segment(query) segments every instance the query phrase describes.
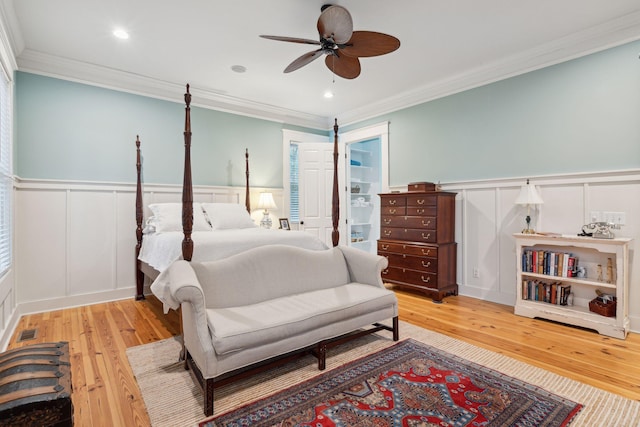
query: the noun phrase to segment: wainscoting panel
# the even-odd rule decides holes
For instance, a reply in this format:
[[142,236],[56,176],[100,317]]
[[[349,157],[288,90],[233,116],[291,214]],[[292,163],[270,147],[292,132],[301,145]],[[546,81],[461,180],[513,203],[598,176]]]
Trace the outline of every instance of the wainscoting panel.
[[116,208],[116,215],[115,234],[116,238],[115,251],[116,268],[115,287],[119,289],[131,287],[131,279],[135,274],[135,253],[136,239],[135,232],[136,228],[135,207],[135,192],[115,192]]
[[[18,180],[16,187],[15,264],[17,295],[14,299],[24,313],[55,309],[135,296],[135,247],[136,243],[135,200],[135,184],[90,183],[32,180]],[[200,202],[244,203],[245,191],[242,187],[198,187],[193,188],[194,200]],[[148,205],[152,203],[181,202],[182,188],[177,186],[146,184],[143,196],[146,218],[151,214]],[[275,225],[282,208],[282,189],[267,189],[272,192],[279,208],[270,212]],[[268,191],[263,188],[251,188],[251,204],[256,207],[260,191]],[[251,216],[259,221],[263,212],[254,209]]]
[[[126,184],[59,182],[27,180],[17,182],[15,253],[17,303],[24,312],[52,309],[134,296],[135,200],[135,186]],[[442,190],[456,192],[456,240],[458,244],[457,271],[461,294],[510,305],[515,303],[516,277],[515,245],[513,234],[525,228],[526,207],[514,204],[525,178],[505,179],[442,184]],[[539,190],[545,204],[531,210],[532,223],[537,230],[577,235],[584,223],[589,222],[591,212],[625,212],[626,223],[616,234],[622,237],[633,237],[631,256],[629,305],[632,331],[640,331],[640,256],[640,170],[594,174],[529,177]],[[194,201],[244,203],[244,188],[197,186],[194,190]],[[146,184],[144,195],[144,206],[154,202],[180,202],[181,187]],[[270,212],[275,225],[278,217],[287,217],[281,189],[271,189],[279,209]],[[251,193],[252,205],[256,207],[260,192],[267,189],[254,188]],[[263,213],[254,208],[251,216],[258,222]],[[407,186],[397,186],[390,189],[403,191]]]
[[64,295],[77,295],[115,289],[116,265],[116,242],[117,238],[116,219],[116,196],[115,192],[71,191],[68,193],[67,224],[68,257],[67,255],[68,274],[67,289]]
[[40,190],[27,189],[16,193],[15,237],[14,265],[16,269],[16,281],[17,301],[47,300],[66,297],[67,293],[67,193],[65,189],[55,190],[44,189]]

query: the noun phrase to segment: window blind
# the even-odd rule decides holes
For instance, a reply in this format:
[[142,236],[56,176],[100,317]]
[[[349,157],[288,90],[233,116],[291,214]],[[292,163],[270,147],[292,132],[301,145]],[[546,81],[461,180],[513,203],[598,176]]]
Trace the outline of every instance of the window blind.
[[11,266],[12,254],[12,199],[13,191],[11,147],[12,109],[10,84],[4,73],[0,72],[0,275],[4,274]]
[[290,223],[298,223],[300,219],[299,214],[299,186],[298,153],[298,144],[290,144],[290,151],[289,166],[290,174],[289,178],[290,188]]

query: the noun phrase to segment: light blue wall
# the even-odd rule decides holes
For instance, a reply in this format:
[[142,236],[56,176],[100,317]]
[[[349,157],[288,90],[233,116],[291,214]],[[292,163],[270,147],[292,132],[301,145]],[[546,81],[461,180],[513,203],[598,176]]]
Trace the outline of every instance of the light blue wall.
[[[390,185],[401,185],[415,181],[454,181],[640,168],[640,42],[636,42],[405,109],[341,128],[342,132],[387,120],[390,124],[389,156],[390,166]],[[22,178],[131,182],[135,180],[135,135],[139,134],[142,140],[145,182],[181,184],[182,174],[184,105],[180,93],[175,103],[19,72],[16,87],[16,174]],[[251,158],[251,182],[253,186],[282,187],[281,124],[247,117],[194,107],[192,111],[194,184],[244,185],[244,148],[249,147]],[[329,132],[284,125],[290,129],[325,134]]]
[[442,182],[580,172],[617,170],[640,168],[640,41],[629,44],[405,109],[346,127],[343,131],[389,120],[390,185],[401,185],[416,181]]
[[[182,184],[184,145],[183,141],[184,117],[183,93],[177,93],[175,103],[22,72],[17,72],[16,97],[15,174],[22,178],[119,182],[135,182],[135,137],[140,135],[143,158],[143,175],[146,183]],[[251,186],[282,187],[282,124],[192,106],[192,144],[193,182],[198,184],[243,186],[245,181],[244,168],[244,148],[249,148],[250,158]],[[289,129],[327,134],[321,131],[290,126]]]

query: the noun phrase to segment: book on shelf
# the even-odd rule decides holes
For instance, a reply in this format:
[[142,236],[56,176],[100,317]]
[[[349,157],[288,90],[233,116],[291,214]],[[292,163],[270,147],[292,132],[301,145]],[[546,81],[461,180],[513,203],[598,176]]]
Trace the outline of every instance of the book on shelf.
[[575,272],[578,267],[578,258],[571,253],[565,252],[556,252],[540,250],[526,249],[522,253],[522,271],[526,273],[535,273],[559,277],[575,277]]
[[558,305],[567,305],[569,296],[571,292],[571,285],[564,284],[559,282],[547,283],[537,280],[522,280],[522,299],[536,301]]

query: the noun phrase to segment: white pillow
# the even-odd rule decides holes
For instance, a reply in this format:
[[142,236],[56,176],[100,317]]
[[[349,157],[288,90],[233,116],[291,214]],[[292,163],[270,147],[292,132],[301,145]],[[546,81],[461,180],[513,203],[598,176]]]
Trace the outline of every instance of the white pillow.
[[234,229],[253,228],[257,226],[251,218],[244,205],[232,203],[202,203],[202,206],[206,214],[213,229]]
[[[153,224],[156,232],[183,231],[182,224],[182,203],[158,203],[156,204],[150,204],[149,207],[153,214],[154,218]],[[211,227],[207,221],[202,210],[200,203],[193,203],[193,224],[192,231],[211,231]]]

